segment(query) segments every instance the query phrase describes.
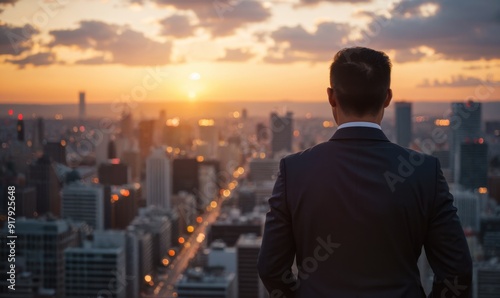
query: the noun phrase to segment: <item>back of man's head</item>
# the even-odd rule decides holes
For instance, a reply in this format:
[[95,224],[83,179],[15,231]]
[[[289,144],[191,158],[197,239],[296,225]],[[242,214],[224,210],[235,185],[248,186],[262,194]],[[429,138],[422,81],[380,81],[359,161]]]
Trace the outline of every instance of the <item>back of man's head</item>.
[[389,58],[385,53],[367,48],[357,47],[343,49],[336,54],[330,68],[330,83],[335,94],[341,109],[347,114],[356,116],[373,115],[377,114],[380,110],[385,102],[390,84],[391,63]]

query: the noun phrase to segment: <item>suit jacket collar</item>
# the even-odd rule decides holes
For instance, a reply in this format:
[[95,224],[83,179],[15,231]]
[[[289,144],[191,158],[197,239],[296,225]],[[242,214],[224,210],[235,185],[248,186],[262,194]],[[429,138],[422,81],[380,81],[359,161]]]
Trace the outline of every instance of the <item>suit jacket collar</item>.
[[330,141],[344,139],[365,139],[382,141],[389,142],[388,138],[385,135],[382,130],[376,128],[366,127],[347,127],[345,128],[338,129],[330,139]]

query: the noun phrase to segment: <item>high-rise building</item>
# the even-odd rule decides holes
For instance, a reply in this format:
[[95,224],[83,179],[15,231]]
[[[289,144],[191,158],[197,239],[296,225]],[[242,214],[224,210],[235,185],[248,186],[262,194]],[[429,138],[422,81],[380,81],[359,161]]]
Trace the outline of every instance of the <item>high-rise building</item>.
[[188,269],[180,280],[174,285],[179,298],[203,298],[207,297],[216,298],[229,298],[236,297],[236,279],[234,273],[228,273],[223,270],[223,268],[217,267],[212,268],[208,267],[204,269],[199,267]]
[[[64,249],[79,245],[81,231],[79,227],[66,220],[59,220],[52,218],[27,219],[19,218],[16,221],[16,267],[26,273],[31,273],[33,277],[32,281],[38,281],[45,292],[52,294],[48,297],[64,298],[73,296],[65,294],[65,270]],[[6,233],[8,228],[5,224],[3,232],[4,236],[0,237],[1,249],[0,247],[1,256],[2,272],[8,272],[5,266],[8,258]],[[0,295],[7,293],[7,287],[2,284],[0,288]]]
[[270,117],[270,129],[272,133],[272,139],[271,143],[272,151],[273,156],[274,156],[282,152],[286,152],[288,153],[292,152],[293,126],[293,112],[288,112],[282,117],[277,114],[273,112]]
[[29,167],[28,177],[27,181],[36,188],[37,202],[37,212],[39,216],[50,212],[51,213],[56,216],[60,216],[61,201],[60,192],[60,184],[52,163],[48,155],[45,154]]
[[262,239],[254,234],[245,234],[240,236],[236,244],[237,252],[237,265],[238,287],[238,298],[261,298],[268,297],[267,293],[255,269],[257,265],[257,260],[261,245]]
[[242,216],[238,213],[235,214],[224,220],[217,221],[212,225],[210,230],[208,243],[210,244],[216,240],[221,240],[229,247],[235,246],[237,242],[241,235],[248,234],[253,234],[261,237],[262,229],[262,221],[260,217],[256,217],[254,218],[250,217]]
[[280,160],[278,159],[271,159],[267,158],[265,159],[252,159],[249,164],[249,180],[255,182],[272,180],[273,182],[276,178],[279,170],[279,166]]
[[139,149],[141,157],[143,161],[150,155],[154,142],[154,133],[156,120],[144,120],[139,123]]
[[123,163],[120,163],[119,159],[115,159],[110,162],[100,164],[98,170],[98,175],[99,183],[106,185],[119,185],[128,184],[130,180],[130,173],[127,165]]
[[90,184],[85,184],[79,181],[75,181],[64,186],[62,190],[62,218],[69,218],[75,221],[82,221],[86,223],[94,229],[99,230],[104,229],[104,193],[102,185]]
[[172,167],[170,159],[168,158],[163,149],[157,149],[147,158],[146,165],[146,192],[147,204],[151,206],[155,206],[167,209],[170,209],[170,200],[172,193]]
[[457,175],[458,173],[458,183],[467,189],[473,190],[480,187],[486,187],[488,180],[488,146],[481,137],[479,140],[464,142],[460,145],[459,157],[459,161],[455,169]]
[[500,258],[500,217],[496,216],[497,217],[486,217],[481,219],[481,229],[480,236],[484,254],[484,258],[487,260],[491,258]]
[[395,116],[396,124],[395,122],[396,132],[396,143],[401,146],[405,147],[409,147],[412,140],[412,104],[408,102],[395,102]]
[[[104,203],[105,201],[105,229],[115,229],[122,230],[127,228],[127,227],[137,215],[142,193],[141,185],[137,183],[118,186],[106,186],[105,189],[109,188],[108,192],[109,196],[105,196]],[[107,201],[110,205],[106,205]]]
[[137,151],[129,150],[122,152],[122,158],[120,159],[122,163],[127,165],[130,169],[130,177],[131,181],[139,181],[140,176],[141,172],[141,160],[140,153]]
[[153,256],[152,238],[151,233],[138,229],[133,226],[128,226],[126,233],[126,261],[127,279],[126,288],[128,293],[127,298],[134,298],[139,296],[141,289],[145,287],[144,281],[145,275],[153,275]]
[[489,261],[485,262],[474,263],[473,276],[473,298],[494,298],[499,297],[500,289],[500,283],[498,282],[500,279],[500,263],[497,261]]
[[177,193],[181,191],[185,191],[192,194],[198,195],[199,185],[199,163],[196,159],[192,158],[179,158],[173,160],[173,193]]
[[229,247],[222,241],[218,240],[211,243],[210,247],[211,248],[207,249],[208,253],[207,263],[209,267],[221,267],[225,268],[225,271],[231,273],[237,273],[237,262],[236,247]]
[[34,123],[33,132],[33,147],[37,150],[42,149],[45,141],[45,127],[44,120],[42,117],[38,117]]
[[461,190],[457,187],[451,187],[450,191],[454,198],[454,205],[457,209],[457,213],[460,219],[463,229],[471,229],[475,232],[479,231],[480,219],[480,198],[478,194],[467,190]]
[[85,243],[83,247],[72,247],[65,250],[64,255],[66,261],[65,270],[65,283],[66,297],[78,298],[97,297],[126,298],[126,263],[124,247],[111,245],[93,245],[90,243]]
[[198,123],[199,134],[199,138],[202,142],[206,144],[207,147],[206,154],[202,154],[206,158],[212,159],[217,157],[217,149],[219,138],[218,133],[219,133],[217,128],[215,125],[214,120],[210,119],[201,119]]
[[66,141],[64,140],[59,141],[61,142],[47,142],[44,146],[44,153],[48,155],[51,159],[52,161],[63,164],[63,165],[67,165],[66,154]]
[[166,121],[167,125],[163,127],[163,135],[162,144],[176,148],[181,148],[183,149],[188,147],[191,145],[193,134],[192,130],[193,130],[191,126],[187,124],[181,123],[178,118],[173,118]]
[[79,118],[80,120],[84,120],[86,116],[85,96],[85,92],[84,91],[80,91],[82,92],[79,92]]
[[451,136],[450,141],[450,166],[454,181],[456,184],[459,180],[460,174],[459,167],[461,143],[468,142],[481,137],[481,103],[470,101],[466,102],[455,102],[451,104],[452,112],[450,119]]

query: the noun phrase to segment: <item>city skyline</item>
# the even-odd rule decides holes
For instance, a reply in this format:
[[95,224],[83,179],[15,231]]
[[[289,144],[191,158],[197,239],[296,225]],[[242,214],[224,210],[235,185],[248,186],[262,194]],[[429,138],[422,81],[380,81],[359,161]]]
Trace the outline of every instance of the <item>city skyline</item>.
[[74,101],[75,89],[88,91],[87,103],[109,102],[128,94],[137,87],[148,87],[136,91],[143,101],[185,101],[189,102],[251,100],[273,101],[284,100],[313,102],[326,100],[329,63],[337,51],[344,47],[359,45],[386,51],[393,61],[393,87],[395,99],[411,101],[448,101],[474,96],[480,101],[500,100],[498,71],[500,67],[499,36],[500,25],[496,16],[498,5],[494,0],[468,1],[384,1],[380,0],[350,1],[290,0],[268,1],[249,0],[180,1],[147,0],[77,1],[47,1],[9,0],[0,2],[0,60],[0,80],[7,82],[0,93],[0,103],[68,103]]

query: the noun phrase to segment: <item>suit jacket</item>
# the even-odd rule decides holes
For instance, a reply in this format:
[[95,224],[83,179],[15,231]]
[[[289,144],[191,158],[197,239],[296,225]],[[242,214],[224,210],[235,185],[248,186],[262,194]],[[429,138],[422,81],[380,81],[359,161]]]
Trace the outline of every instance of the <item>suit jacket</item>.
[[[378,297],[382,298],[401,297],[426,297],[421,284],[417,262],[423,247],[435,275],[431,297],[471,297],[472,263],[467,243],[446,182],[437,159],[391,143],[380,129],[365,127],[348,127],[337,130],[330,140],[298,153],[287,156],[281,160],[279,173],[269,202],[270,210],[267,214],[263,239],[258,261],[259,274],[271,297],[300,297],[309,298],[332,297]],[[292,273],[291,268],[295,258],[298,272]]]

